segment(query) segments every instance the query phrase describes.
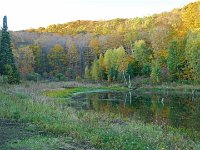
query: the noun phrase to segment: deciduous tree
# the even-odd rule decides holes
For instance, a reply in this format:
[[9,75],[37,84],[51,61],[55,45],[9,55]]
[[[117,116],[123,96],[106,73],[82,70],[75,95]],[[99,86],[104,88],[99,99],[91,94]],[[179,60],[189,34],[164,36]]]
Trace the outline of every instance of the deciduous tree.
[[57,44],[52,48],[51,48],[49,53],[48,56],[49,65],[51,66],[53,73],[64,73],[67,69],[67,57],[66,53],[64,49],[61,45]]
[[187,59],[188,57],[189,64],[193,70],[193,75],[195,80],[200,81],[200,30],[195,30],[191,32],[190,32],[188,36],[186,47]]

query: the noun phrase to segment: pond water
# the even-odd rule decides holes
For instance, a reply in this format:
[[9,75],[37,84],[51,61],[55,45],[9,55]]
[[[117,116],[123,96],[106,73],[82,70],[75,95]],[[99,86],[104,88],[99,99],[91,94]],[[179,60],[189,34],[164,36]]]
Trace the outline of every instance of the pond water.
[[73,105],[76,109],[93,110],[99,112],[105,112],[112,113],[128,118],[142,121],[146,123],[154,123],[162,125],[168,125],[172,126],[176,128],[186,128],[196,132],[200,133],[200,96],[184,95],[173,95],[175,94],[170,95],[148,94],[138,94],[131,92],[98,92],[94,93],[86,93],[77,95],[73,97],[74,102]]

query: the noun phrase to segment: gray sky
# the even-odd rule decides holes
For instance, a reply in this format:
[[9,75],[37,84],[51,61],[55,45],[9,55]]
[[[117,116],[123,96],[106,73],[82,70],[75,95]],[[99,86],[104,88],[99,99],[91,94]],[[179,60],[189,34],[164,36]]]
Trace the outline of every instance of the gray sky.
[[[71,21],[80,20],[104,20],[116,18],[130,18],[147,16],[165,11],[169,11],[175,8],[179,8],[191,2],[196,0],[0,0],[0,17],[3,18],[4,15],[7,15],[8,19],[8,24],[9,30],[19,30],[31,28],[45,27],[51,24],[63,23]],[[2,27],[2,19],[0,21]]]

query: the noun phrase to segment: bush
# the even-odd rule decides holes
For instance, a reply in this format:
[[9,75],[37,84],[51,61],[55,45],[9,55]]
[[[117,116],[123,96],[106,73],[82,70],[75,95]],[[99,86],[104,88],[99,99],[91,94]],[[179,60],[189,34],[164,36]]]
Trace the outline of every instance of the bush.
[[56,75],[56,79],[59,81],[64,81],[65,80],[65,76],[61,73],[59,73]]
[[32,74],[28,74],[26,77],[27,80],[29,81],[33,81],[37,82],[37,81],[41,80],[41,75],[37,73],[31,73]]
[[82,78],[79,76],[77,76],[76,79],[76,81],[80,81],[78,82],[82,81]]
[[0,82],[1,84],[5,84],[8,83],[8,77],[6,76],[0,76]]
[[69,67],[65,73],[65,76],[69,78],[67,79],[75,79],[76,75],[76,73],[74,69],[70,68]]
[[46,72],[45,71],[42,75],[43,78],[46,79],[49,77],[48,73]]
[[8,79],[8,81],[6,81],[10,84],[16,84],[17,82],[17,85],[20,81],[20,77],[19,73],[16,68],[14,64],[9,64],[5,65],[6,74]]
[[144,77],[149,77],[151,73],[151,65],[149,64],[145,64],[142,69],[141,71],[142,75],[146,76]]

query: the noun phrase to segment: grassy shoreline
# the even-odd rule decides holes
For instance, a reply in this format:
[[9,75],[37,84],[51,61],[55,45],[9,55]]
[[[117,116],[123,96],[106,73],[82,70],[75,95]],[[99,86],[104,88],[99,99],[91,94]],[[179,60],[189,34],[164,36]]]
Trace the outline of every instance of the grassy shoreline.
[[200,84],[199,86],[197,85],[175,85],[171,84],[173,85],[162,85],[146,86],[141,86],[139,89],[139,90],[144,91],[150,91],[154,92],[156,91],[160,92],[158,91],[173,92],[179,92],[186,93],[190,94],[188,93],[192,94],[192,92],[195,92],[195,94],[200,94]]
[[[57,88],[62,87],[61,85],[54,85],[52,88],[52,84],[47,85],[43,84],[36,84],[27,86],[28,85],[21,85],[8,87],[8,89],[0,88],[0,118],[3,118],[19,120],[25,122],[29,122],[36,125],[46,132],[64,135],[67,137],[71,137],[80,141],[86,141],[93,145],[99,149],[163,149],[192,149],[200,149],[200,142],[191,138],[187,133],[171,127],[164,128],[164,130],[161,126],[150,124],[145,124],[137,121],[125,120],[121,118],[114,118],[107,114],[99,114],[95,112],[77,111],[72,108],[68,107],[64,110],[61,109],[52,103],[51,99],[41,94],[49,90],[50,91],[55,92]],[[70,88],[64,90],[64,94],[68,93],[67,97],[78,92],[89,91],[89,88],[85,88],[81,89],[80,87],[71,91]],[[116,90],[120,88],[115,87]],[[113,91],[115,89],[109,88]],[[54,92],[54,97],[56,97]],[[68,90],[72,92],[66,91]]]
[[148,93],[153,93],[170,94],[191,94],[200,95],[200,84],[194,83],[185,83],[180,81],[178,82],[166,82],[158,83],[156,84],[151,82],[150,79],[146,78],[137,78],[133,80],[132,81],[132,85],[133,89],[137,92]]

